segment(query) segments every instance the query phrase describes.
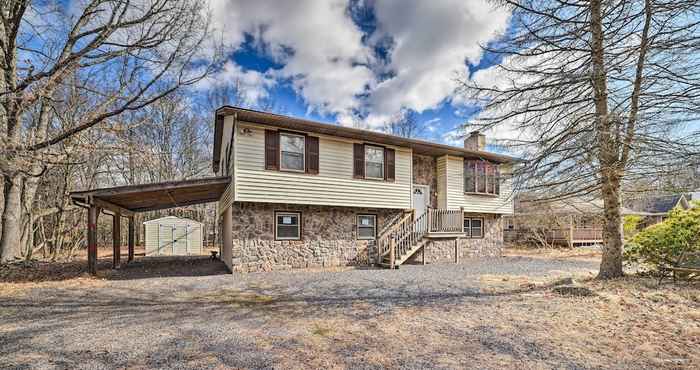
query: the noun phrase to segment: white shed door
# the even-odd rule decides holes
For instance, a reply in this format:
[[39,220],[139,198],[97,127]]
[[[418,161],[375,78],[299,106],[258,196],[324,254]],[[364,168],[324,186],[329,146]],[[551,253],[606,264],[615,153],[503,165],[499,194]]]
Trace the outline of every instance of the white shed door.
[[159,242],[159,246],[156,255],[173,255],[173,230],[172,226],[168,225],[159,225],[159,236],[158,238]]
[[189,235],[188,234],[188,229],[186,225],[181,226],[175,226],[175,233],[173,242],[174,248],[173,255],[188,255],[188,249],[187,247]]

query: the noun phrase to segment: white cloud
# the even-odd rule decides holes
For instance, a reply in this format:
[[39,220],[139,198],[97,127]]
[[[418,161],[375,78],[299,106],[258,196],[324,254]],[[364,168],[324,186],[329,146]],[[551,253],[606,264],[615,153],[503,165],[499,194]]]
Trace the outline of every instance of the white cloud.
[[[433,1],[411,0],[383,0],[360,2],[373,8],[377,22],[376,32],[368,36],[352,21],[347,0],[310,0],[288,1],[258,0],[210,0],[210,7],[216,34],[232,51],[241,46],[247,34],[252,36],[259,51],[271,57],[282,65],[282,69],[266,72],[259,81],[266,82],[266,77],[288,81],[311,109],[323,114],[336,114],[342,124],[352,124],[354,111],[361,111],[369,115],[362,123],[370,127],[378,127],[402,110],[411,109],[419,112],[436,107],[444,101],[450,101],[454,93],[456,73],[466,71],[465,60],[476,64],[482,55],[479,43],[486,43],[507,26],[509,13],[503,9],[493,9],[487,0],[437,0]],[[372,49],[377,43],[392,39],[388,62],[379,60]],[[379,82],[377,77],[390,71],[392,77]]]
[[377,38],[384,36],[392,38],[391,61],[386,67],[395,73],[394,77],[379,83],[370,96],[370,121],[380,122],[387,116],[402,108],[409,108],[419,112],[434,108],[444,100],[451,97],[455,88],[455,73],[465,71],[465,59],[475,64],[481,57],[480,43],[485,43],[504,30],[508,21],[509,13],[504,9],[494,9],[485,1],[445,0],[441,1],[401,0],[384,0],[375,2],[375,11],[379,26]]
[[367,65],[373,58],[371,49],[361,43],[363,34],[348,15],[346,2],[338,0],[326,1],[303,0],[299,1],[246,0],[240,1],[210,0],[213,21],[225,44],[235,49],[243,43],[246,33],[253,36],[259,49],[283,65],[283,69],[273,72],[278,79],[289,79],[297,93],[302,96],[310,107],[322,113],[336,113],[347,115],[360,106],[358,95],[366,92],[366,87],[374,84],[374,75]]

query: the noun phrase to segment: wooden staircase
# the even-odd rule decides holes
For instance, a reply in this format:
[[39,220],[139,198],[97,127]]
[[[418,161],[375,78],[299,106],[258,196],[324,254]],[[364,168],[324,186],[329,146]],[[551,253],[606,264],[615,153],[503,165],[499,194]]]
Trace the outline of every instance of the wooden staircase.
[[462,226],[463,218],[463,209],[435,209],[429,208],[427,212],[417,217],[414,211],[408,212],[401,216],[392,220],[390,224],[382,230],[375,244],[377,249],[375,264],[392,269],[396,268],[405,262],[419,251],[424,249],[435,237],[458,237],[463,234]]
[[377,261],[374,262],[381,266],[392,269],[397,267],[405,262],[412,256],[427,245],[430,241],[426,236],[429,230],[428,213],[424,213],[416,218],[413,213],[409,213],[402,218],[377,240]]

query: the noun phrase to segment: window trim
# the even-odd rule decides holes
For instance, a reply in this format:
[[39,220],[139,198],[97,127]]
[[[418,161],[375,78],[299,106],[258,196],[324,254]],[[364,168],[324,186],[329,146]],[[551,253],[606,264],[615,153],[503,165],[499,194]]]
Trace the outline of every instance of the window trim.
[[[356,236],[357,240],[376,240],[377,234],[377,214],[363,213],[361,214],[357,214],[356,217]],[[366,216],[372,217],[373,221],[373,236],[371,237],[361,237],[359,232],[360,228],[360,217],[368,217]]]
[[[364,171],[365,175],[364,178],[370,180],[385,181],[386,163],[385,164],[386,154],[386,148],[382,146],[375,145],[369,144],[364,144]],[[382,153],[381,159],[382,157],[381,177],[374,177],[368,176],[368,172],[367,169],[369,161],[367,161],[367,152],[368,148],[380,149]],[[371,163],[377,163],[376,161]]]
[[[279,171],[285,172],[306,173],[306,134],[284,131],[278,131],[279,139],[279,151],[278,155],[279,159]],[[301,154],[302,158],[302,167],[300,170],[296,169],[283,168],[282,154],[283,150],[282,145],[282,136],[292,136],[301,137],[303,144],[303,146]]]
[[[475,239],[483,239],[484,237],[484,217],[476,217],[467,216],[463,217],[463,234],[464,232],[466,238]],[[480,220],[480,234],[482,235],[476,237],[472,235],[472,231],[473,227],[471,225],[472,220]],[[464,223],[465,220],[469,220],[469,231],[465,230]]]
[[[302,240],[302,212],[298,211],[274,211],[274,235],[276,241],[295,241]],[[298,237],[294,238],[288,238],[284,237],[280,238],[278,235],[278,215],[292,215],[297,216],[298,222],[297,227],[298,233]]]

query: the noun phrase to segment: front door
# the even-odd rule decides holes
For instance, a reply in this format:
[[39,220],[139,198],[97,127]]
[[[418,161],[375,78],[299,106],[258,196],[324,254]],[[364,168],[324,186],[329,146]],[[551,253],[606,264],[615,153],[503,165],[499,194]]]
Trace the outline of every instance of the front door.
[[430,187],[427,185],[417,185],[413,184],[413,207],[415,210],[416,217],[418,217],[425,213],[427,209],[430,191]]

